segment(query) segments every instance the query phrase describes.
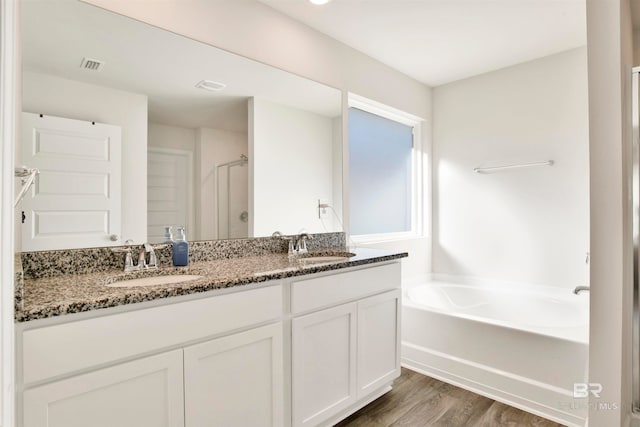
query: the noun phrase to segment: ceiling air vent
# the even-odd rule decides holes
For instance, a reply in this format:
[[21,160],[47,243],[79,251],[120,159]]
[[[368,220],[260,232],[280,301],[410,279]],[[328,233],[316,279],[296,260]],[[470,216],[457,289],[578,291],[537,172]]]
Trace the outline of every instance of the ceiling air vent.
[[210,80],[202,80],[196,84],[196,87],[199,88],[211,91],[219,91],[225,88],[226,84]]
[[88,58],[83,58],[80,68],[87,70],[94,71],[102,71],[103,68],[105,64],[105,62],[99,60]]

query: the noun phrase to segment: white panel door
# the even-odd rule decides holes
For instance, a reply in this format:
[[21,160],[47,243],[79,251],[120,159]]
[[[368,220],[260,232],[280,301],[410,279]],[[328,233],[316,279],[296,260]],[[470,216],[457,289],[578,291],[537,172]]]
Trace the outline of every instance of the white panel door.
[[296,318],[292,322],[292,372],[293,426],[315,426],[356,402],[356,327],[357,303],[350,303]]
[[153,148],[149,148],[148,153],[147,201],[148,217],[147,221],[148,227],[147,238],[150,243],[160,243],[164,241],[164,230],[166,226],[172,226],[175,234],[177,226],[185,226],[188,240],[195,237],[191,219],[192,211],[192,153],[188,151]]
[[283,408],[283,374],[282,323],[277,323],[228,336],[185,348],[184,352],[185,390],[185,426],[190,427],[243,427],[280,426],[284,425]]
[[117,126],[29,113],[22,113],[22,123],[21,162],[28,167],[40,169],[40,174],[31,190],[24,198],[19,206],[24,213],[22,229],[22,251],[28,251],[118,245],[122,244],[121,237],[121,128]]
[[358,346],[357,369],[358,399],[370,394],[399,376],[400,376],[400,304],[401,290],[396,290],[362,300],[358,302]]
[[183,363],[182,349],[169,352],[95,371],[24,391],[24,427],[184,427]]

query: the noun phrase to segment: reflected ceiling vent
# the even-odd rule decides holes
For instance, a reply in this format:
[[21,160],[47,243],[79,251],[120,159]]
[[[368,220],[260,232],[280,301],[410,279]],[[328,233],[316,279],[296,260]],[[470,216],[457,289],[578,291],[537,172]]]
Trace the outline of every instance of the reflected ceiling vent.
[[198,82],[195,87],[211,91],[219,91],[223,90],[226,86],[226,84],[210,80],[203,80],[199,82]]
[[102,71],[103,68],[106,62],[98,60],[84,57],[79,68],[92,71]]

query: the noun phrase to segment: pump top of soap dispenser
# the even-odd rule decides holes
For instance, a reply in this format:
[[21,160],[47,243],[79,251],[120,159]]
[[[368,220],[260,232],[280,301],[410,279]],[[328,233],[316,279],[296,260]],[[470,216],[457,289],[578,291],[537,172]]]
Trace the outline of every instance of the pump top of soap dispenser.
[[169,226],[165,226],[164,241],[164,243],[170,243],[173,241],[173,237],[171,229],[173,227]]
[[177,228],[177,235],[176,240],[179,241],[186,241],[185,228],[182,226]]

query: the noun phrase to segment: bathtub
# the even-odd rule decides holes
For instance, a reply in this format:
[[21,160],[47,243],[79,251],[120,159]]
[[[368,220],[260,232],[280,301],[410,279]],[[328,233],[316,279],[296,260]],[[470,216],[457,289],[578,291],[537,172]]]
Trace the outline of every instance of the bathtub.
[[589,293],[585,292],[575,296],[571,289],[534,286],[463,285],[447,282],[434,282],[406,288],[403,300],[402,315],[402,363],[405,367],[567,425],[584,426],[587,410],[587,399],[574,399],[573,392],[575,383],[585,383],[587,375]]

